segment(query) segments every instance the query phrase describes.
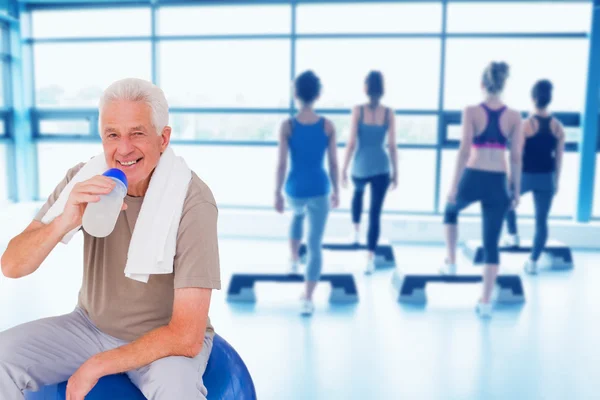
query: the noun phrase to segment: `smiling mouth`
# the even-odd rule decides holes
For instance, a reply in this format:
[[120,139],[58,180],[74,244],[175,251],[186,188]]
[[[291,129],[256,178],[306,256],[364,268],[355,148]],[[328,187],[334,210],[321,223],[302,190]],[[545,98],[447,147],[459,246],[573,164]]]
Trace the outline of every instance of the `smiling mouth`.
[[143,159],[144,158],[138,158],[140,159],[124,162],[126,161],[121,161],[117,160],[117,162],[120,166],[125,167],[131,167],[135,165]]

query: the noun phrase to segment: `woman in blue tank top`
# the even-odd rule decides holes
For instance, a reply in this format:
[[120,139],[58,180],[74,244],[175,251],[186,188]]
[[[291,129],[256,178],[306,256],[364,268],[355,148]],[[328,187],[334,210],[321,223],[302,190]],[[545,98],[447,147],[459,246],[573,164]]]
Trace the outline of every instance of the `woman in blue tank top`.
[[[379,237],[381,214],[386,193],[390,184],[395,188],[397,184],[397,152],[395,132],[395,120],[393,110],[380,104],[381,99],[384,93],[383,76],[379,71],[371,71],[368,75],[365,82],[365,91],[369,98],[368,104],[356,106],[353,110],[351,132],[347,147],[342,176],[344,186],[347,186],[347,170],[353,155],[352,172],[352,179],[355,187],[352,203],[352,221],[355,227],[353,242],[359,243],[360,220],[362,212],[364,191],[367,185],[370,185],[371,202],[369,212],[369,224],[367,236],[368,259],[365,274],[371,274],[374,269],[374,255]],[[385,148],[387,144],[389,155]]]
[[[558,182],[560,175],[564,150],[565,138],[564,130],[561,123],[549,113],[547,109],[552,99],[552,83],[547,80],[539,80],[532,89],[532,98],[535,109],[532,116],[523,123],[523,130],[525,138],[523,154],[523,171],[520,190],[521,195],[532,191],[535,209],[535,232],[531,254],[524,267],[526,274],[537,274],[537,262],[541,253],[545,246],[548,235],[548,218],[554,196],[558,189]],[[509,234],[505,239],[503,244],[507,246],[519,246],[519,237],[517,232],[516,215],[515,210],[510,210],[507,214],[507,226]]]
[[[282,191],[287,166],[288,152],[291,164],[285,183],[285,192],[289,204],[293,211],[293,217],[290,230],[291,264],[291,273],[297,274],[299,261],[299,249],[303,234],[303,225],[305,214],[309,220],[309,228],[307,240],[307,262],[305,274],[306,288],[302,296],[301,311],[302,315],[311,315],[314,310],[312,297],[322,269],[322,252],[321,247],[329,210],[338,206],[338,172],[335,128],[330,121],[315,113],[313,106],[319,96],[321,87],[319,78],[311,71],[306,71],[295,79],[295,97],[300,104],[300,110],[295,117],[283,122],[280,129],[278,153],[278,162],[276,178],[275,209],[282,214],[284,210],[284,198]],[[328,174],[324,165],[326,153],[329,165]]]
[[[449,194],[444,216],[447,252],[447,257],[440,271],[444,274],[456,274],[456,248],[458,237],[457,220],[459,212],[473,203],[480,202],[482,212],[482,236],[485,267],[483,275],[483,291],[475,309],[480,317],[489,318],[492,312],[491,294],[495,284],[499,266],[499,251],[498,246],[504,218],[509,208],[516,207],[519,201],[519,191],[509,195],[507,184],[507,170],[514,186],[519,188],[521,175],[522,123],[519,111],[507,107],[500,98],[508,75],[508,65],[503,62],[492,62],[485,70],[480,84],[486,96],[483,103],[467,107],[462,115],[462,137],[458,153],[454,178]],[[506,161],[506,147],[510,145],[510,171]]]

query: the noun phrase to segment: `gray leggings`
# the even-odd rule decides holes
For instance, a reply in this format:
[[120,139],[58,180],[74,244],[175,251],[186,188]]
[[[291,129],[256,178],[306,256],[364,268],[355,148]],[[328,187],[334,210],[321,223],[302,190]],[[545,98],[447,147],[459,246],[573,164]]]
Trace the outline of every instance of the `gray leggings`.
[[[23,390],[37,391],[43,386],[67,381],[77,369],[95,354],[115,349],[129,343],[101,332],[92,322],[81,308],[77,307],[74,311],[68,314],[34,321],[0,332],[0,400],[23,400]],[[209,359],[213,344],[212,334],[206,333],[201,353],[193,358],[177,356],[165,357],[139,369],[126,372],[132,383],[139,388],[146,398],[158,400],[183,399],[206,399],[207,391],[203,383],[202,377]]]
[[482,232],[484,252],[484,263],[494,265],[499,264],[499,253],[498,246],[504,218],[510,203],[507,187],[506,173],[485,171],[466,168],[459,183],[456,203],[446,205],[444,220],[444,224],[457,224],[458,212],[477,201],[481,202],[482,216]]
[[[530,260],[537,261],[545,246],[548,236],[548,219],[555,191],[554,177],[554,173],[523,173],[521,188],[521,194],[532,192],[534,201],[535,211],[535,233]],[[508,232],[513,235],[517,234],[517,218],[515,210],[510,210],[507,214],[506,220]]]
[[307,265],[305,277],[307,281],[318,281],[322,270],[322,251],[321,246],[329,211],[329,195],[324,196],[299,198],[288,197],[288,202],[293,210],[294,215],[292,221],[290,229],[290,238],[293,240],[302,240],[303,234],[303,226],[305,214],[308,214],[309,226],[307,244]]

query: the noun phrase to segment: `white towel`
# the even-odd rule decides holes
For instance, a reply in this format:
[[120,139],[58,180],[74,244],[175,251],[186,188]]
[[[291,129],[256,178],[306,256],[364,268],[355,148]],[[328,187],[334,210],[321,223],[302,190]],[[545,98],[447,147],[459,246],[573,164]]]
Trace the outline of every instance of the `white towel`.
[[[108,168],[106,163],[104,154],[103,153],[94,157],[87,162],[69,182],[63,190],[56,201],[46,213],[42,219],[43,224],[49,224],[57,217],[63,213],[65,207],[72,189],[77,183],[85,181],[97,175],[103,174]],[[78,226],[63,237],[61,241],[62,243],[67,244],[82,226]]]
[[[147,283],[150,274],[169,274],[173,272],[173,263],[176,251],[177,234],[185,200],[192,174],[190,169],[182,158],[175,155],[172,149],[168,148],[163,154],[153,174],[140,211],[131,239],[126,266],[124,272],[127,277],[142,282]],[[74,184],[103,173],[107,169],[104,159],[104,155],[100,154],[92,159],[78,172],[61,193],[57,201],[43,218],[43,223],[48,223],[57,216],[61,214]],[[67,243],[79,227],[64,237],[62,243]]]

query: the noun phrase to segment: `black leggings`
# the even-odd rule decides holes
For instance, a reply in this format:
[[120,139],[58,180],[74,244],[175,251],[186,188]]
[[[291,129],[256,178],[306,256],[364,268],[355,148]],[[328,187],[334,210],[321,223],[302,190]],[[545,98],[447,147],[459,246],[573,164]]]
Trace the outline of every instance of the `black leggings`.
[[444,224],[457,224],[458,212],[477,201],[481,202],[482,216],[482,232],[484,252],[484,263],[489,264],[499,264],[499,252],[498,247],[503,221],[510,204],[505,173],[485,171],[466,168],[460,181],[455,204],[447,204],[444,217]]
[[355,189],[352,202],[352,221],[356,224],[360,223],[363,206],[363,197],[365,188],[367,184],[371,184],[371,201],[369,213],[369,223],[367,239],[367,246],[370,251],[375,251],[379,237],[380,231],[380,222],[382,209],[385,196],[390,183],[390,178],[389,174],[383,174],[365,178],[351,177],[354,183]]
[[[538,260],[540,255],[544,248],[548,237],[548,219],[554,195],[555,190],[553,173],[523,173],[522,177],[520,194],[523,194],[532,191],[535,208],[535,219],[536,225],[532,251],[530,258],[534,261]],[[507,227],[510,234],[517,234],[517,227],[516,214],[514,210],[510,210],[507,214]]]

